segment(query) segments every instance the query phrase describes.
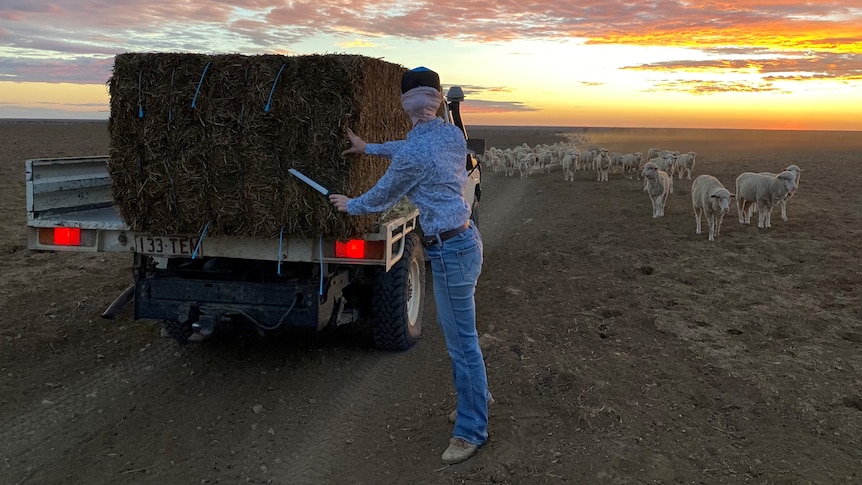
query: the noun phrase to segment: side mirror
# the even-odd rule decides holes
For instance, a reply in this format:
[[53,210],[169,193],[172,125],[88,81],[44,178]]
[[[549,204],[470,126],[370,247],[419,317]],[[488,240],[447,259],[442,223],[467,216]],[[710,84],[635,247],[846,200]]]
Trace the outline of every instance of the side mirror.
[[486,145],[485,139],[471,139],[466,140],[467,149],[477,155],[483,155],[485,152],[485,143]]
[[464,100],[464,92],[460,86],[452,86],[447,90],[446,98],[451,102],[460,102]]

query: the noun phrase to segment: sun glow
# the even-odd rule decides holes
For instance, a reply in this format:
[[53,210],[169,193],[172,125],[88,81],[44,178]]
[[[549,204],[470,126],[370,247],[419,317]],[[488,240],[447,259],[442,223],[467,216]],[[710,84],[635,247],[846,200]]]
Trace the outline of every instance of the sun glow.
[[183,2],[180,9],[150,5],[143,16],[130,16],[129,9],[108,2],[97,11],[105,19],[98,30],[91,27],[94,9],[84,5],[76,11],[57,1],[48,9],[29,9],[21,1],[0,13],[0,37],[10,40],[0,47],[0,117],[108,118],[109,99],[104,84],[78,85],[72,83],[107,81],[113,54],[121,52],[151,51],[296,55],[330,53],[360,54],[412,67],[423,64],[437,70],[445,86],[462,85],[467,96],[463,108],[473,124],[752,128],[792,126],[808,129],[861,129],[862,121],[862,11],[850,0],[786,3],[775,0],[752,2],[597,2],[588,8],[568,2],[552,2],[540,9],[516,3],[440,2],[333,2]]
[[15,82],[0,82],[0,111],[3,117],[18,118],[49,118],[53,117],[91,119],[108,118],[109,98],[106,86],[90,84]]

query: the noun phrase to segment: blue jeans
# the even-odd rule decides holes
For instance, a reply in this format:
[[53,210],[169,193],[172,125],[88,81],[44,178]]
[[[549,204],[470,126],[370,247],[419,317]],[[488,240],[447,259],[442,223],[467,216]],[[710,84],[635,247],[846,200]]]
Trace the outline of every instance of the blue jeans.
[[488,387],[486,371],[482,353],[478,343],[474,294],[483,261],[483,244],[478,230],[471,221],[471,227],[464,232],[441,243],[435,244],[425,249],[431,263],[438,319],[443,332],[452,365],[453,381],[457,396],[457,417],[452,436],[480,446],[487,440],[488,402],[491,396]]

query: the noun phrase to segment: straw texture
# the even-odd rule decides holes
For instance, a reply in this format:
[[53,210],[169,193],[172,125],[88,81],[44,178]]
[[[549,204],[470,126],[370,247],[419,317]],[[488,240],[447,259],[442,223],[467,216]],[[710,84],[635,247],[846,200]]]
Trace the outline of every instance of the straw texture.
[[206,225],[209,234],[276,238],[283,228],[286,234],[314,237],[321,235],[345,239],[371,230],[378,221],[378,216],[348,216],[338,213],[324,197],[288,173],[294,167],[333,191],[355,197],[370,188],[385,171],[389,162],[378,157],[339,155],[349,144],[345,132],[348,126],[370,143],[404,138],[411,125],[400,104],[400,79],[405,67],[376,59],[357,55],[260,56],[159,53],[127,53],[116,56],[112,75],[108,83],[110,98],[109,129],[111,140],[109,171],[113,179],[114,199],[121,216],[133,229],[163,235],[200,233]]

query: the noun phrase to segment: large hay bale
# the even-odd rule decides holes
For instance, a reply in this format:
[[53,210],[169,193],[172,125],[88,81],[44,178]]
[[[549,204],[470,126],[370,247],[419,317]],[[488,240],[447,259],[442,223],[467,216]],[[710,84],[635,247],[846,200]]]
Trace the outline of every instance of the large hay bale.
[[345,131],[348,126],[371,143],[403,138],[411,125],[400,104],[400,77],[406,68],[381,60],[357,55],[259,56],[158,53],[127,53],[116,56],[112,76],[109,81],[111,150],[109,168],[113,181],[115,202],[122,217],[133,229],[158,234],[197,234],[208,226],[208,233],[258,237],[277,237],[282,230],[287,234],[314,237],[321,235],[343,239],[369,231],[377,221],[376,215],[353,217],[338,213],[325,198],[287,173],[294,167],[334,191],[353,197],[369,189],[385,171],[389,162],[378,157],[341,157],[339,153],[349,146]]

